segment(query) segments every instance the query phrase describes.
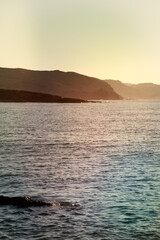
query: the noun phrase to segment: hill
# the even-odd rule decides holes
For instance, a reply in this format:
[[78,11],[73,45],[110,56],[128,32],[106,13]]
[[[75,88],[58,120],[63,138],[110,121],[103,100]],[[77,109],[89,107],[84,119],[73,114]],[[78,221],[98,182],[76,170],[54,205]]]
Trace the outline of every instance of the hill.
[[102,100],[113,99],[122,99],[122,97],[114,91],[112,87],[106,82],[96,78],[90,77],[73,72],[63,72],[58,70],[52,71],[37,71],[21,69],[0,68],[0,89],[20,90],[32,92],[42,93],[61,96],[67,98],[72,98],[90,100],[97,100],[104,99]]
[[125,84],[120,81],[116,80],[106,80],[107,83],[110,84],[115,91],[124,98],[127,99],[160,99],[160,85],[155,84],[151,83],[133,84]]

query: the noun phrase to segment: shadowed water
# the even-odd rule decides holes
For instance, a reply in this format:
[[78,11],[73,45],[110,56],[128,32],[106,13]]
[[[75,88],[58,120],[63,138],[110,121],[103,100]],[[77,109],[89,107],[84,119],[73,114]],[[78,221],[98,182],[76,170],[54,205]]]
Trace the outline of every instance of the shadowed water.
[[[0,195],[11,196],[25,196],[49,202],[68,202],[68,206],[54,206],[19,208],[15,206],[0,206],[0,239],[58,239],[62,240],[75,239],[90,240],[94,239],[101,240],[128,240],[132,239],[141,240],[160,240],[160,101],[112,101],[108,103],[58,104],[20,103],[0,103]],[[77,204],[76,208],[71,208],[72,204]]]

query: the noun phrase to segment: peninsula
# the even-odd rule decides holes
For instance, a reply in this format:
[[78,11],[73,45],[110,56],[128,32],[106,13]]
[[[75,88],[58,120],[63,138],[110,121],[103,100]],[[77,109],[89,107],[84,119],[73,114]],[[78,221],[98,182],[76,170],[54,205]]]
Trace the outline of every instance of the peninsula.
[[64,98],[59,96],[55,96],[50,94],[46,94],[33,92],[23,91],[12,90],[0,89],[0,102],[35,102],[52,103],[82,103],[89,102],[86,100],[69,98]]

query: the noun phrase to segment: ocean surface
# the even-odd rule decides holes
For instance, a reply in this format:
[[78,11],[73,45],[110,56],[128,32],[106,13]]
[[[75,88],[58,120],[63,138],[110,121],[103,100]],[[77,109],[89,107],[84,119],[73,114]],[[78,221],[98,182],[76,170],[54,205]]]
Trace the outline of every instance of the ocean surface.
[[[11,196],[27,196],[37,199],[52,202],[69,202],[64,206],[52,206],[21,208],[14,206],[0,206],[0,239],[23,240],[27,239],[46,240],[54,239],[67,240],[142,240],[160,240],[160,101],[149,101],[114,101],[99,103],[66,104],[48,103],[0,103],[0,195]],[[75,208],[70,205],[76,203]]]

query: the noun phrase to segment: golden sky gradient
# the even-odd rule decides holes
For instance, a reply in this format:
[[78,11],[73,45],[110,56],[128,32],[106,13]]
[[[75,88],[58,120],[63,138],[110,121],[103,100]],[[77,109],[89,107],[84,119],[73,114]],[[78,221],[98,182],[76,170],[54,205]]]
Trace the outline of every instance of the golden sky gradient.
[[160,0],[0,0],[0,27],[1,31],[0,40],[0,67],[18,67],[30,69],[49,70],[53,70],[58,69],[64,71],[73,71],[103,79],[118,79],[124,82],[132,83],[149,82],[160,83]]

